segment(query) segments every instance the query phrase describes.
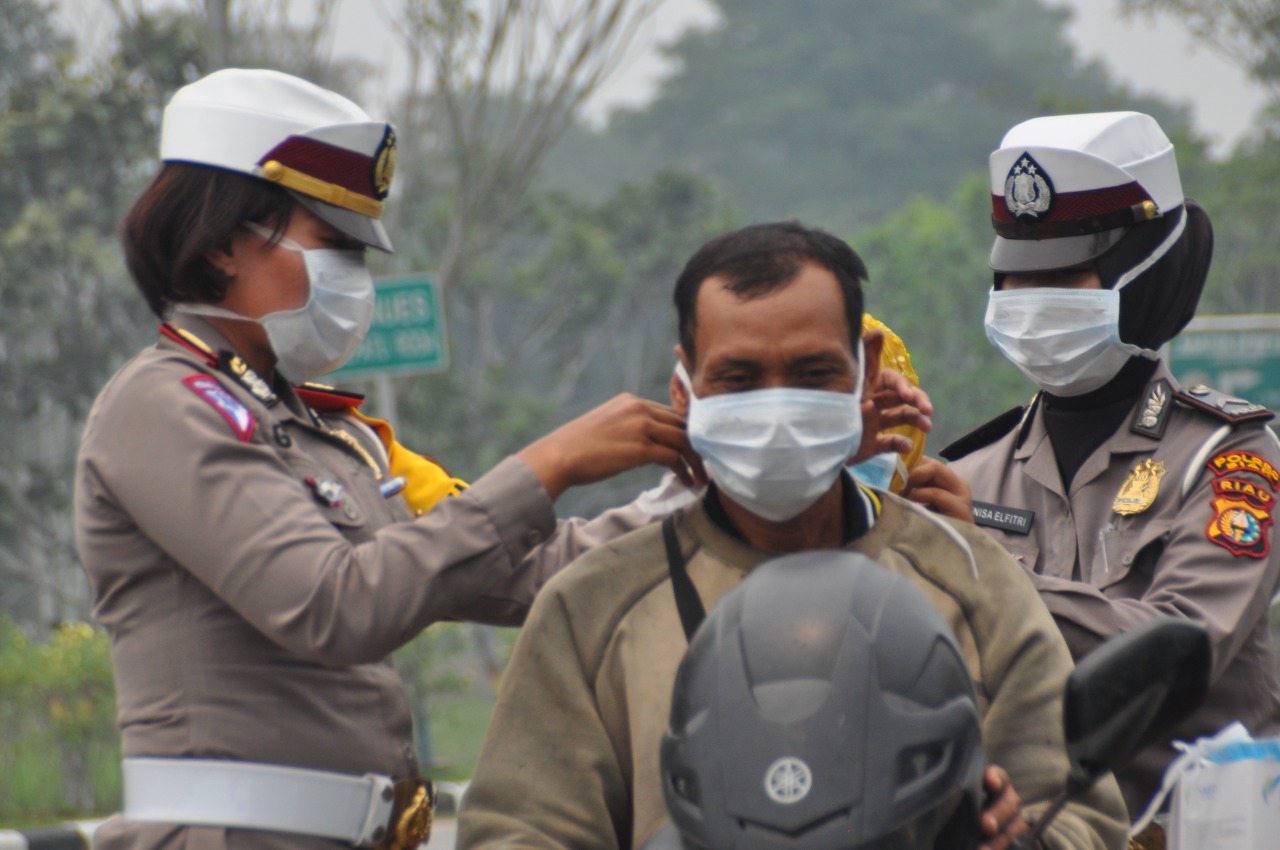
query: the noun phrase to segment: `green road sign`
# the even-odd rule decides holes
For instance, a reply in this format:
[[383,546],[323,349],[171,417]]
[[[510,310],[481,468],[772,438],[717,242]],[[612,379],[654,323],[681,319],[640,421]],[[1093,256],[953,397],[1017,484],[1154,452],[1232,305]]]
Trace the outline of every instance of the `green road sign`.
[[1226,315],[1196,317],[1169,346],[1168,358],[1172,372],[1184,386],[1204,384],[1221,391],[1274,409],[1280,409],[1280,314]]
[[418,274],[377,280],[376,285],[376,306],[374,319],[368,335],[349,363],[331,375],[338,380],[386,374],[445,370],[449,364],[443,312],[438,284],[424,275]]

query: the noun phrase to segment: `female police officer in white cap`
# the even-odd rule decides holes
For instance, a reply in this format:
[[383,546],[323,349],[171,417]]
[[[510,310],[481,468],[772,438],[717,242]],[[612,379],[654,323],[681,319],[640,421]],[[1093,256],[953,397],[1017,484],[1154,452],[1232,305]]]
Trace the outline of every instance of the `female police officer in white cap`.
[[428,791],[417,777],[409,707],[387,655],[430,623],[445,616],[515,624],[546,577],[582,549],[650,519],[637,508],[622,508],[588,524],[557,523],[550,503],[563,490],[648,462],[664,463],[688,479],[691,455],[680,417],[662,405],[622,396],[533,444],[467,487],[394,441],[388,425],[359,415],[355,397],[313,386],[294,387],[341,365],[357,348],[372,319],[374,293],[362,250],[392,250],[380,216],[394,164],[394,132],[343,97],[283,73],[225,69],[177,91],[164,114],[160,173],[129,213],[123,230],[127,264],[151,309],[163,319],[158,342],[123,367],[101,393],[89,417],[80,453],[75,504],[79,550],[95,594],[95,614],[111,633],[125,765],[125,811],[96,837],[104,847],[414,846],[422,836]]
[[[990,340],[1040,388],[1028,407],[1007,412],[942,452],[973,489],[974,515],[1024,564],[1078,659],[1106,638],[1162,613],[1188,617],[1208,627],[1214,646],[1213,686],[1205,707],[1173,735],[1187,741],[1239,719],[1256,734],[1280,731],[1280,691],[1267,624],[1268,604],[1280,580],[1280,556],[1270,543],[1280,478],[1280,451],[1265,424],[1273,415],[1263,408],[1201,386],[1181,387],[1155,352],[1185,327],[1195,310],[1209,268],[1213,234],[1205,211],[1183,195],[1172,146],[1153,118],[1136,112],[1040,117],[1013,127],[990,158],[995,239],[989,262],[996,275],[985,322]],[[1148,751],[1118,777],[1134,817],[1155,790],[1174,749],[1164,744]]]

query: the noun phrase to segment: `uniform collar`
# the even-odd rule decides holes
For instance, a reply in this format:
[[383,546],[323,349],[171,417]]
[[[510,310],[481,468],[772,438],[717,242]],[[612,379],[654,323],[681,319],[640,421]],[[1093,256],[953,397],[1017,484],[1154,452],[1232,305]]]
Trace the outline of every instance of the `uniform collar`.
[[267,408],[285,408],[297,418],[309,423],[314,417],[287,382],[277,375],[268,378],[259,375],[246,365],[232,344],[216,327],[201,316],[183,312],[174,312],[164,324],[178,333],[171,334],[165,326],[161,327],[160,346],[185,351],[203,360],[206,365],[233,383]]
[[[1113,453],[1141,452],[1151,450],[1156,443],[1151,437],[1131,431],[1130,426],[1146,401],[1147,395],[1146,388],[1162,380],[1167,382],[1171,390],[1167,404],[1173,404],[1172,394],[1181,390],[1181,386],[1172,375],[1165,362],[1161,358],[1144,389],[1133,400],[1130,415],[1125,418],[1108,444]],[[1038,394],[1028,407],[1027,413],[1016,429],[1014,459],[1025,461],[1035,454],[1047,437],[1040,395]]]
[[[1181,389],[1164,362],[1160,360],[1143,390],[1134,399],[1130,412],[1121,422],[1117,429],[1080,468],[1072,480],[1071,491],[1078,490],[1107,470],[1114,456],[1153,452],[1159,444],[1159,440],[1132,430],[1131,425],[1145,406],[1151,385],[1164,380],[1170,389],[1167,405],[1173,405],[1173,394]],[[1023,463],[1023,472],[1046,488],[1063,496],[1061,477],[1044,422],[1044,413],[1038,396],[1028,408],[1028,413],[1015,431],[1014,459]],[[1100,452],[1107,452],[1102,458]]]

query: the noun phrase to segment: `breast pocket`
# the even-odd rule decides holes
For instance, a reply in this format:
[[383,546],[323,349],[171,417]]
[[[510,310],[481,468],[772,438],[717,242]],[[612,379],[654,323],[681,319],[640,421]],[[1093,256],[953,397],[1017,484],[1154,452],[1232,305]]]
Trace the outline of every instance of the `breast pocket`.
[[340,529],[347,537],[358,537],[367,520],[358,496],[349,483],[308,456],[300,452],[288,452],[284,458],[285,462],[307,491],[316,507],[329,522]]
[[1135,528],[1121,528],[1103,532],[1100,546],[1094,560],[1090,583],[1101,590],[1122,583],[1143,587],[1149,584],[1157,562],[1169,540],[1170,526],[1168,521],[1150,522]]

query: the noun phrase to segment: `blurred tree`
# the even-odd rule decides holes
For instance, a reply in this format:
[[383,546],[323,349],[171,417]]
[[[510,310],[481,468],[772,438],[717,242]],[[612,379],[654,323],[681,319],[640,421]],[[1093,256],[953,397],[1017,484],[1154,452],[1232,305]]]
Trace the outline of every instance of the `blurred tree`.
[[1280,98],[1280,0],[1119,0],[1126,15],[1166,15],[1180,19],[1195,37],[1226,59],[1245,70],[1253,79],[1267,88],[1273,106]]
[[130,291],[113,242],[118,213],[140,185],[154,146],[155,117],[164,92],[171,90],[194,61],[194,33],[186,19],[170,16],[149,18],[121,34],[118,52],[100,68],[84,73],[74,70],[75,46],[51,27],[49,6],[32,0],[0,0],[0,160],[0,192],[6,199],[0,213],[0,431],[6,435],[0,450],[0,607],[44,634],[54,622],[87,614],[85,587],[76,563],[69,513],[75,446],[91,400],[126,352],[150,337],[143,304]]
[[413,238],[428,248],[441,285],[448,291],[494,245],[550,147],[572,123],[583,104],[613,72],[630,50],[637,31],[664,0],[579,0],[570,4],[543,0],[401,0],[395,16],[409,53],[411,70],[409,93],[397,114],[403,158],[416,157],[420,164],[401,180],[395,222],[420,222]]
[[864,227],[917,196],[945,198],[965,176],[980,171],[1004,128],[1070,101],[1092,109],[1120,103],[1154,112],[1170,124],[1185,121],[1167,106],[1126,93],[1095,63],[1081,63],[1063,36],[1068,11],[1026,0],[906,0],[890,3],[808,0],[803,3],[736,0],[719,4],[722,21],[711,30],[687,34],[668,51],[679,67],[650,106],[616,114],[602,133],[579,132],[549,160],[549,177],[579,193],[598,191],[666,165],[716,177],[742,196],[752,219],[800,217],[844,233]]

